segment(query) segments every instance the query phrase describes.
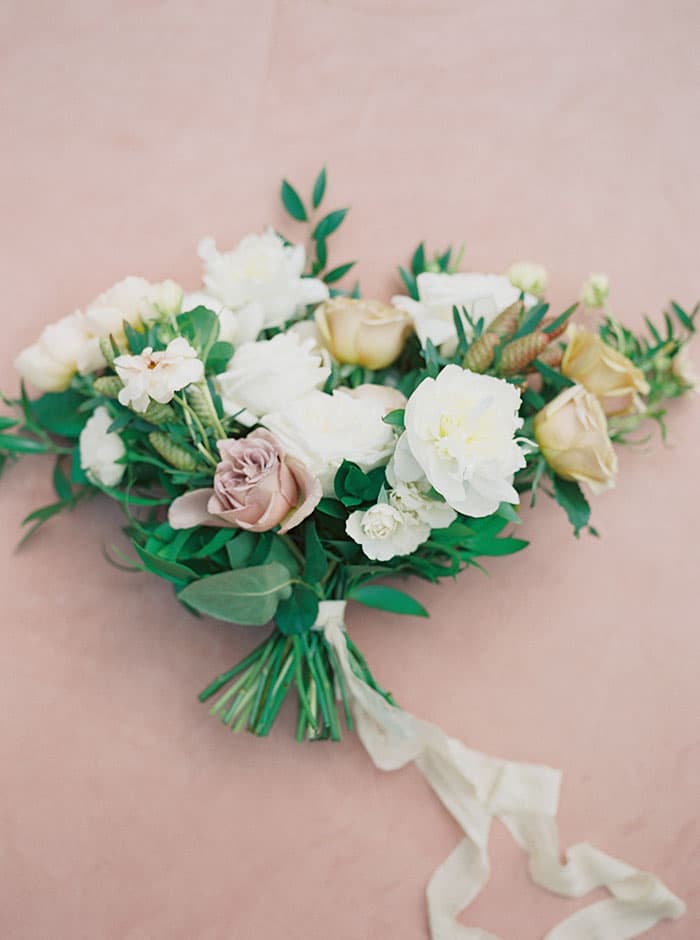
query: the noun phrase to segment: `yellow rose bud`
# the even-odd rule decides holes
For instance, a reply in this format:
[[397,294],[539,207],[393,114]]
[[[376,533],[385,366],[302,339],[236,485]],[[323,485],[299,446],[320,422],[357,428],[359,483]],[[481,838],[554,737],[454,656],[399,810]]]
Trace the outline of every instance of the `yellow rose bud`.
[[404,311],[375,300],[362,300],[343,297],[337,297],[323,303],[316,309],[315,317],[322,343],[339,362],[359,365],[371,369],[380,369],[388,366],[396,360],[402,351],[406,338],[413,328],[410,316]]
[[607,300],[609,292],[609,280],[608,276],[602,273],[595,273],[590,275],[588,279],[583,285],[581,293],[581,300],[584,305],[591,308],[600,308],[604,306]]
[[593,492],[597,493],[613,486],[618,467],[617,458],[608,434],[606,417],[597,398],[580,385],[574,385],[564,390],[535,416],[534,425],[535,438],[546,461],[559,476],[566,480],[587,483]]
[[568,344],[561,365],[561,370],[564,375],[582,385],[598,398],[607,416],[626,415],[643,411],[645,406],[640,397],[649,393],[649,387],[642,372],[626,357],[608,345],[597,335],[572,325],[569,329]]

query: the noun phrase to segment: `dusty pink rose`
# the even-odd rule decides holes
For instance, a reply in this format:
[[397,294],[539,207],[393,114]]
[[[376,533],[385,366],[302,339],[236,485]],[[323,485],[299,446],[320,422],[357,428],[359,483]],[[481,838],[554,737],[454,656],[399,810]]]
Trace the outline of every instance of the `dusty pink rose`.
[[280,525],[280,532],[284,533],[300,523],[311,514],[322,496],[321,484],[300,461],[286,455],[275,435],[264,429],[257,429],[243,439],[222,440],[217,443],[221,459],[216,469],[213,487],[189,492],[174,500],[169,509],[169,523],[175,529],[191,528],[197,525],[230,526],[261,533]]

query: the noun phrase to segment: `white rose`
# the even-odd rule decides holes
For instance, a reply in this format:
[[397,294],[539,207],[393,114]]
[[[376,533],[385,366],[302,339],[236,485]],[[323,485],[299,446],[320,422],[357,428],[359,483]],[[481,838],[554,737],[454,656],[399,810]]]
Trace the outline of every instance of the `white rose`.
[[[506,276],[492,274],[470,273],[447,274],[426,272],[418,275],[417,282],[419,301],[403,296],[392,297],[392,303],[410,314],[421,344],[425,345],[428,339],[448,356],[454,350],[457,340],[457,334],[454,323],[453,307],[466,308],[474,322],[483,316],[486,326],[500,313],[519,299],[520,293]],[[536,302],[536,298],[526,294],[525,303],[529,306]],[[464,322],[465,331],[469,336],[470,330],[469,325]]]
[[264,325],[264,311],[257,305],[250,305],[242,309],[237,313],[230,309],[219,299],[202,291],[186,293],[182,302],[182,312],[188,312],[199,306],[203,306],[217,314],[219,321],[219,339],[237,346],[250,342],[254,342]]
[[106,408],[101,406],[96,408],[84,427],[79,437],[80,465],[90,479],[103,485],[113,487],[119,484],[126,468],[124,464],[119,462],[126,453],[126,448],[119,434],[107,430],[113,421]]
[[278,326],[295,317],[305,305],[319,303],[329,297],[329,290],[319,279],[302,277],[305,264],[305,252],[302,245],[287,245],[271,228],[261,235],[252,234],[243,238],[236,248],[226,253],[218,252],[214,239],[206,238],[200,242],[199,253],[205,267],[203,280],[206,290],[236,313],[253,306],[261,313],[264,327]]
[[525,261],[520,261],[511,265],[506,274],[511,284],[519,290],[539,297],[543,295],[546,289],[548,280],[548,272],[544,266],[536,263]]
[[149,346],[138,355],[125,355],[117,357],[114,362],[115,369],[124,386],[119,393],[119,402],[138,412],[145,412],[151,400],[163,403],[171,401],[175,392],[203,379],[204,375],[204,367],[196,352],[183,337],[178,337],[170,342],[164,351],[154,352]]
[[386,503],[379,503],[364,511],[360,510],[352,513],[346,521],[346,533],[362,547],[363,552],[368,558],[379,561],[387,561],[394,557],[409,555],[430,537],[430,526],[420,521],[412,514],[406,514],[395,507]]
[[302,339],[297,333],[281,333],[266,341],[245,343],[236,350],[225,371],[216,377],[225,413],[236,418],[241,423],[251,427],[262,415],[275,411],[321,387],[329,377],[330,371],[312,339]]
[[262,418],[260,422],[278,437],[289,454],[301,460],[315,477],[321,479],[325,496],[334,496],[334,476],[344,459],[355,463],[366,471],[387,463],[394,449],[395,437],[392,428],[382,421],[384,410],[374,402],[335,392],[331,395],[318,391],[312,391],[305,396]]
[[15,367],[22,377],[41,390],[52,392],[60,392],[68,388],[78,369],[78,364],[90,339],[91,335],[81,314],[74,313],[44,328],[37,342],[21,352],[15,361]]
[[471,372],[449,364],[436,379],[424,379],[408,400],[405,412],[405,432],[398,442],[393,463],[393,472],[399,481],[410,483],[426,479],[452,508],[463,514],[478,517],[492,514],[501,502],[519,503],[519,496],[512,484],[515,471],[525,465],[525,458],[513,435],[523,424],[519,416],[520,391],[504,380]]

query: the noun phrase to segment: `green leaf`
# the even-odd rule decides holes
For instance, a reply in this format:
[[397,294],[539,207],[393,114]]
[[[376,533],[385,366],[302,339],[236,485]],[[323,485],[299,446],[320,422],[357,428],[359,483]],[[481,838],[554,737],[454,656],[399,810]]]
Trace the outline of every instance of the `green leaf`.
[[258,536],[252,532],[240,530],[231,541],[227,542],[226,549],[230,565],[232,569],[238,569],[247,565],[258,541]]
[[325,241],[322,239],[316,241],[316,253],[318,268],[317,273],[324,269],[327,263],[327,246]]
[[455,329],[457,333],[458,340],[457,355],[462,358],[466,355],[469,347],[469,343],[464,328],[463,316],[457,306],[453,306],[452,310]]
[[578,538],[581,529],[588,525],[590,517],[590,507],[583,493],[579,484],[573,481],[566,481],[555,474],[551,474],[554,486],[554,495],[556,500],[565,511],[570,522],[574,528],[575,534]]
[[292,581],[286,568],[277,562],[259,566],[221,573],[194,581],[182,590],[179,595],[180,600],[197,611],[221,620],[247,625],[264,625],[273,618],[280,602],[290,597],[292,590]]
[[381,585],[365,584],[351,588],[348,598],[356,601],[366,606],[399,614],[426,617],[430,616],[425,608],[412,597],[397,589]]
[[[289,572],[292,577],[297,577],[301,571],[301,564],[298,557],[288,543],[287,538],[274,533],[267,553],[260,559],[260,563],[268,564],[274,561],[283,565]],[[257,562],[257,558],[252,560]]]
[[306,584],[300,583],[293,586],[290,597],[280,601],[275,614],[275,624],[283,635],[292,635],[304,633],[312,627],[318,617],[319,601],[314,591]]
[[147,334],[136,330],[128,321],[124,320],[122,325],[127,342],[129,352],[135,355],[139,355],[149,344]]
[[317,510],[321,513],[338,519],[346,519],[348,514],[342,503],[334,498],[327,497],[323,497],[317,506]]
[[326,274],[323,279],[327,284],[334,283],[341,279],[353,268],[356,263],[355,261],[343,264],[333,269]]
[[146,550],[144,547],[134,543],[134,548],[145,566],[152,572],[168,580],[178,584],[190,582],[197,578],[196,573],[190,568],[182,564],[170,561]]
[[0,451],[7,451],[15,453],[30,454],[45,453],[48,449],[47,445],[39,441],[21,437],[11,434],[0,434]]
[[416,249],[411,260],[411,270],[414,276],[415,277],[424,272],[426,263],[425,258],[425,251],[424,244],[422,241]]
[[208,527],[202,527],[202,532],[206,534],[207,539],[201,547],[195,552],[189,556],[192,559],[202,559],[207,558],[215,554],[230,542],[236,534],[236,530],[232,528],[222,528],[214,530]]
[[471,540],[468,547],[470,551],[477,555],[496,557],[512,554],[522,550],[530,544],[525,540],[507,537],[501,538],[489,536],[479,536],[478,538]]
[[18,420],[11,418],[2,416],[0,419],[0,431],[8,430],[13,427],[15,427],[19,424]]
[[690,332],[695,332],[695,327],[692,319],[675,301],[671,301],[671,307],[682,325]]
[[337,230],[344,220],[349,210],[346,208],[332,211],[319,222],[315,228],[312,236],[315,241],[322,241],[328,238],[331,234]]
[[81,466],[81,456],[79,446],[75,446],[73,449],[71,459],[70,480],[72,484],[89,485],[90,481],[85,472]]
[[534,305],[528,312],[517,331],[512,338],[514,340],[531,333],[537,328],[549,309],[549,304],[545,302],[541,302]]
[[660,344],[663,342],[661,337],[652,321],[645,314],[644,319],[646,324],[652,337],[656,343]]
[[226,370],[226,368],[234,352],[234,348],[229,342],[221,341],[217,341],[212,344],[207,357],[205,366],[207,374],[218,374]]
[[314,209],[317,209],[322,201],[326,191],[327,177],[326,169],[324,166],[316,178],[313,189],[312,198],[312,204]]
[[570,379],[540,360],[535,358],[533,365],[545,380],[558,389],[563,389],[574,385],[575,383]]
[[59,436],[75,439],[79,437],[88,417],[77,410],[85,399],[78,393],[70,389],[59,393],[46,393],[31,403],[31,412],[41,426],[50,433]]
[[59,458],[56,462],[53,474],[53,481],[54,489],[59,499],[64,502],[71,502],[73,499],[73,492],[69,481],[66,477]]
[[404,428],[405,409],[399,408],[400,409],[395,409],[387,413],[383,418],[383,422],[389,425],[394,426],[403,430]]
[[438,351],[430,339],[426,339],[425,346],[423,350],[423,354],[428,374],[430,378],[436,378],[440,371],[440,360]]
[[377,499],[385,478],[383,467],[377,468],[366,473],[356,463],[344,460],[337,472],[334,479],[334,489],[339,500],[347,507],[353,507],[365,503],[372,503]]
[[303,222],[308,220],[307,213],[302,200],[297,192],[287,180],[283,180],[281,186],[281,198],[284,206],[289,215],[296,220]]
[[193,346],[199,352],[202,359],[206,360],[218,337],[220,326],[219,318],[215,312],[204,306],[200,305],[194,309],[178,315],[177,322],[180,332]]
[[410,297],[415,300],[419,299],[418,289],[416,281],[412,274],[411,274],[402,267],[399,267],[399,272],[402,280],[407,290]]
[[312,585],[320,582],[326,573],[328,566],[327,556],[317,532],[314,521],[309,521],[305,527],[305,553],[304,580]]
[[564,324],[568,320],[578,307],[578,302],[572,305],[568,308],[560,315],[554,319],[551,323],[544,327],[543,332],[547,334],[552,333]]

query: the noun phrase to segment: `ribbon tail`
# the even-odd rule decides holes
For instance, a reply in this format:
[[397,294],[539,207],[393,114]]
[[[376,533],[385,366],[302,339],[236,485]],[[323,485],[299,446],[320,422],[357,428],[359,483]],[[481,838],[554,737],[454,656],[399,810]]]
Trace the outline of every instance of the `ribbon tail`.
[[428,918],[432,940],[500,940],[495,934],[459,923],[458,916],[476,897],[489,878],[488,841],[492,817],[500,818],[529,857],[529,870],[533,881],[548,890],[565,897],[579,897],[598,887],[606,887],[612,896],[576,912],[548,932],[544,940],[630,940],[667,918],[675,919],[683,914],[686,906],[656,878],[585,843],[570,848],[565,863],[561,863],[556,825],[560,772],[547,767],[511,762],[472,751],[437,727],[390,704],[355,674],[350,664],[342,620],[343,605],[337,603],[319,626],[336,654],[361,741],[379,770],[396,770],[413,761],[445,807],[458,822],[466,837],[432,875],[427,888]]

